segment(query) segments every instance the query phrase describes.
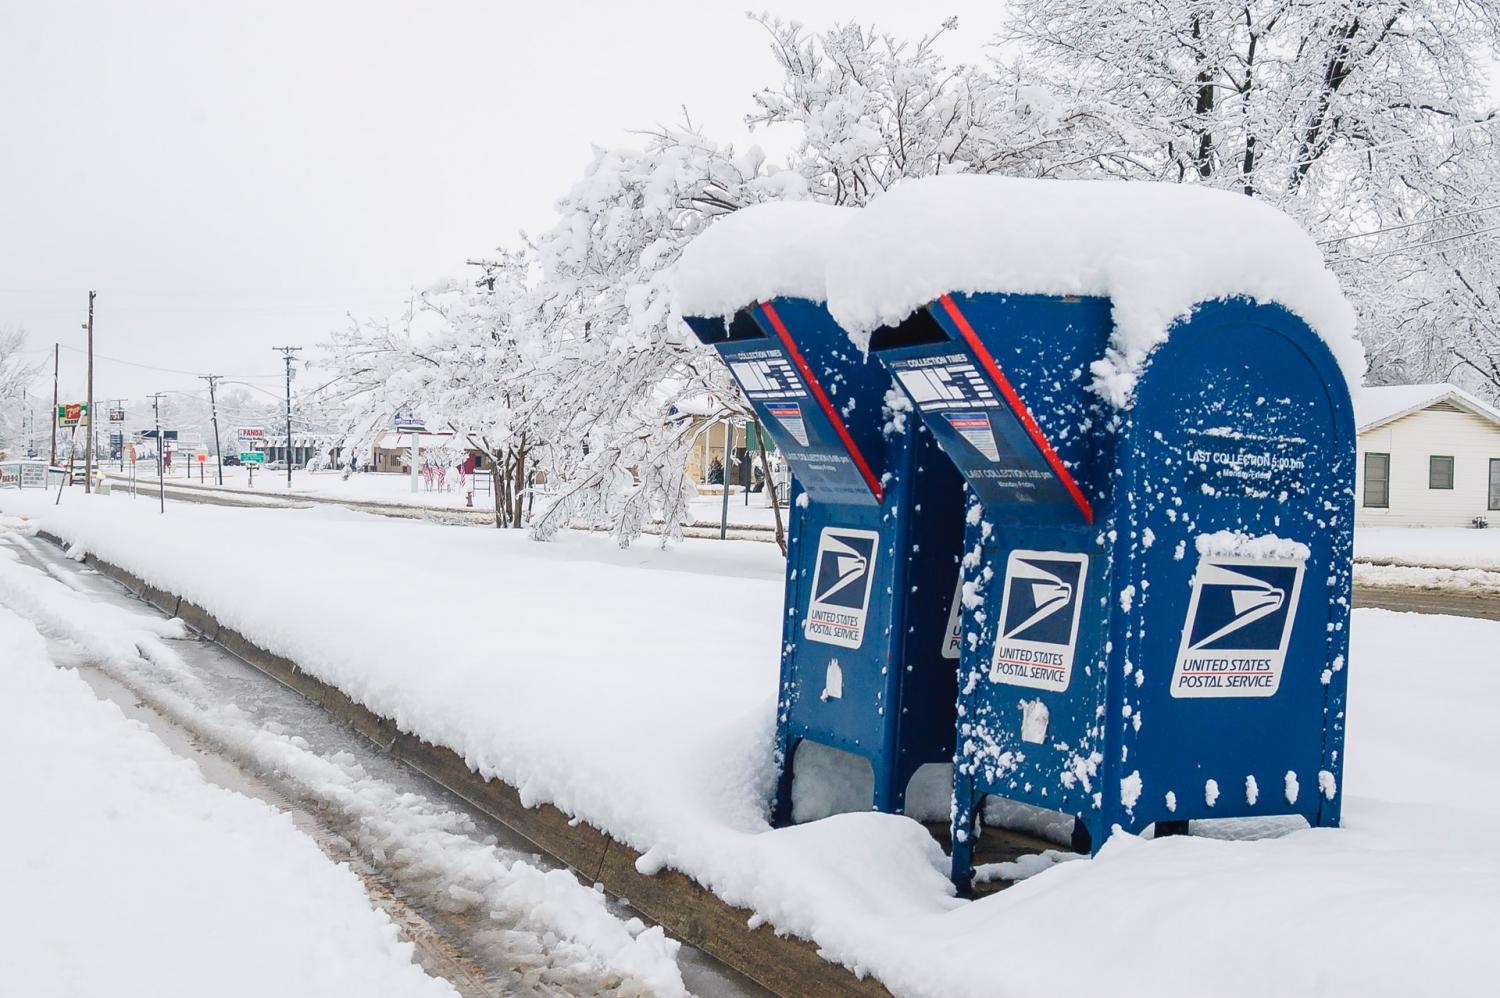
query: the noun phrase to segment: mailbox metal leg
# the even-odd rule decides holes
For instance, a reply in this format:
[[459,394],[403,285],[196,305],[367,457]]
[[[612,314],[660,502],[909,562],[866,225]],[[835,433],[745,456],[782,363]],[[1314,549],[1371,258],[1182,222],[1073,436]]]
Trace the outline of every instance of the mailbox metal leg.
[[781,828],[791,824],[792,816],[792,793],[794,778],[794,762],[795,752],[802,739],[793,739],[778,747],[779,767],[777,783],[773,799],[770,822],[773,828]]
[[953,814],[950,827],[951,855],[951,878],[959,897],[969,898],[973,896],[973,852],[976,833],[976,815],[979,802],[972,788],[972,781],[961,778],[963,786],[959,789],[959,780],[955,780],[955,792],[953,800]]

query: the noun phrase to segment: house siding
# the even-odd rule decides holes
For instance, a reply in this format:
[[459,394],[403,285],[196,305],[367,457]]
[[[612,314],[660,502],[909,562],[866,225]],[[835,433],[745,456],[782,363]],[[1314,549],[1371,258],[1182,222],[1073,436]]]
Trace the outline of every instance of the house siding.
[[[1500,511],[1487,510],[1489,461],[1500,458],[1500,424],[1470,412],[1424,409],[1360,433],[1358,441],[1356,524],[1362,526],[1469,527],[1476,516],[1486,517],[1495,526],[1500,528]],[[1364,507],[1365,454],[1370,452],[1390,454],[1389,508]],[[1429,489],[1429,457],[1450,454],[1454,459],[1453,490]]]

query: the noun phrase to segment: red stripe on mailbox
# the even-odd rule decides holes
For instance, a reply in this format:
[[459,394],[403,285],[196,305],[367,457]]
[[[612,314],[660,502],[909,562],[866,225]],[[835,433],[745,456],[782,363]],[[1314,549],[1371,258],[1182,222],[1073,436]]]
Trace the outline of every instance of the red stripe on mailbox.
[[1029,436],[1082,512],[1086,522],[1092,525],[1094,516],[1091,504],[1076,481],[1066,467],[993,357],[983,344],[950,295],[945,294],[938,300],[997,387]]
[[877,501],[883,501],[883,488],[851,436],[842,420],[770,302],[760,302],[760,307],[796,367],[849,453],[858,470]]

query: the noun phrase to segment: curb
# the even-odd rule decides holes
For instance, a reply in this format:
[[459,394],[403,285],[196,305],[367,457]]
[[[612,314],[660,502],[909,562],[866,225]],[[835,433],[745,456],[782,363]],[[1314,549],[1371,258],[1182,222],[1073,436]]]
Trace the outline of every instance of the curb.
[[[371,711],[335,687],[301,670],[295,662],[260,648],[237,631],[221,624],[212,614],[180,596],[148,584],[125,569],[89,553],[83,563],[125,586],[132,594],[164,612],[181,619],[194,631],[319,705],[367,739],[530,841],[541,852],[573,870],[585,884],[601,884],[609,894],[624,899],[647,919],[664,927],[673,937],[699,948],[777,995],[887,996],[891,993],[873,977],[858,977],[843,967],[824,960],[813,942],[778,934],[765,923],[752,930],[748,925],[752,913],[727,903],[679,871],[665,870],[648,876],[635,869],[641,853],[547,803],[527,808],[514,786],[476,774],[457,753],[400,730],[394,721]],[[68,542],[44,530],[36,536],[66,549]]]

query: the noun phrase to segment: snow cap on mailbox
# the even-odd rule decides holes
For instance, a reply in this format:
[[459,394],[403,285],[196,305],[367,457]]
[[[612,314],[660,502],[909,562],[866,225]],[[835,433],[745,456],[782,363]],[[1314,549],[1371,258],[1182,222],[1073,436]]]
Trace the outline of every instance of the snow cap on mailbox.
[[820,303],[827,301],[825,278],[827,257],[839,244],[838,235],[858,214],[858,210],[811,202],[769,202],[740,209],[714,222],[685,249],[674,272],[678,311],[685,316],[729,316],[749,305],[779,297],[799,298]]
[[1092,366],[1093,389],[1116,406],[1129,408],[1138,377],[1150,355],[1200,303],[1237,297],[1281,305],[1304,321],[1327,345],[1351,387],[1363,379],[1366,358],[1355,334],[1355,317],[1317,245],[1293,219],[1257,198],[1198,186],[1141,182],[1037,180],[958,174],[910,181],[875,200],[838,233],[838,253],[828,253],[827,300],[831,315],[862,345],[876,328],[897,325],[915,311],[946,294],[1000,293],[1106,297],[1111,303],[1114,326],[1106,355]]

